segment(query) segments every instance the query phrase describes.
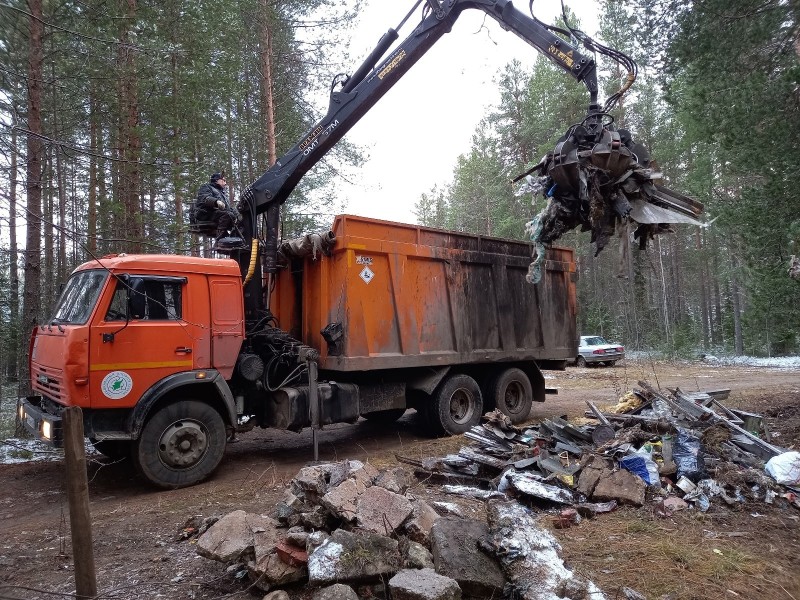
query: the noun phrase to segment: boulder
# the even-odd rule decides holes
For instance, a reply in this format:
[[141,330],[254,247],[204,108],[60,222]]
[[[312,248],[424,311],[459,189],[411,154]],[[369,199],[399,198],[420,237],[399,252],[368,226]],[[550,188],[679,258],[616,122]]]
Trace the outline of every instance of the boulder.
[[329,490],[321,499],[321,504],[334,515],[349,522],[355,521],[359,496],[366,490],[366,486],[360,481],[354,478],[344,480],[335,487]]
[[427,569],[402,570],[389,580],[389,588],[393,600],[461,600],[461,590],[456,581],[448,577],[437,574],[433,569]]
[[282,590],[276,590],[269,593],[264,596],[261,600],[290,600],[290,596],[286,591]]
[[369,487],[358,497],[355,522],[362,529],[380,534],[391,535],[399,528],[412,512],[411,502],[405,497],[381,487]]
[[256,537],[272,541],[273,547],[279,536],[275,533],[278,523],[269,517],[249,514],[242,510],[236,510],[223,517],[198,538],[197,551],[201,556],[222,562],[231,562],[246,559],[252,555],[256,542]]
[[403,553],[404,559],[403,563],[406,568],[413,569],[434,568],[433,558],[429,550],[421,544],[410,540]]
[[600,502],[615,500],[619,503],[637,506],[643,506],[645,498],[646,484],[643,479],[626,470],[620,470],[608,473],[603,473],[596,485],[592,494],[593,499]]
[[308,559],[309,583],[315,586],[351,581],[355,582],[373,579],[379,576],[392,574],[400,570],[401,558],[397,541],[384,536],[362,531],[350,532],[338,529],[310,553]]
[[412,508],[412,513],[405,525],[405,529],[410,539],[426,546],[430,544],[430,532],[434,522],[441,517],[431,506],[419,498],[411,497],[410,500]]
[[583,467],[578,478],[577,491],[590,498],[597,484],[601,478],[611,473],[611,469],[607,468],[601,460],[591,462],[591,463]]
[[273,587],[303,580],[307,577],[307,569],[305,564],[299,561],[291,563],[281,559],[279,549],[284,543],[285,532],[273,527],[254,536],[254,543],[252,559],[247,564],[248,572],[250,577],[258,588],[267,591]]
[[310,494],[317,497],[324,495],[326,491],[326,474],[324,470],[318,466],[303,467],[292,480],[292,491],[296,497],[306,497]]
[[315,591],[312,596],[312,600],[358,600],[358,595],[352,588],[344,584],[337,583],[336,584],[321,588]]
[[489,535],[489,528],[483,523],[472,520],[443,517],[435,521],[431,531],[431,544],[436,572],[456,581],[465,595],[481,597],[500,597],[506,580],[498,561],[479,550],[479,541]]
[[401,495],[405,495],[411,484],[411,475],[405,470],[401,466],[381,471],[375,479],[374,485],[385,488],[390,491]]

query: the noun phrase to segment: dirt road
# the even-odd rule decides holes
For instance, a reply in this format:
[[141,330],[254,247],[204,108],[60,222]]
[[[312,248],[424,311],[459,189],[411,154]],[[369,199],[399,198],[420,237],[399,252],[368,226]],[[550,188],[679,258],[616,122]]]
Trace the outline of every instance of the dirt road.
[[[146,486],[126,463],[112,464],[96,461],[90,465],[90,494],[98,585],[106,598],[211,598],[233,593],[242,587],[218,564],[196,556],[192,543],[176,541],[176,535],[190,516],[224,514],[238,508],[257,513],[268,514],[290,478],[312,457],[311,435],[258,430],[229,446],[222,464],[211,480],[188,489],[160,492]],[[547,385],[559,388],[559,394],[534,407],[531,421],[555,415],[582,415],[587,399],[602,405],[612,403],[640,379],[662,388],[677,386],[684,390],[732,389],[726,405],[764,412],[778,444],[800,447],[800,372],[752,367],[720,367],[699,362],[672,364],[627,360],[613,368],[569,368],[564,372],[548,372]],[[74,593],[68,514],[63,483],[63,463],[0,464],[0,598],[52,598],[52,592]],[[366,422],[328,427],[320,435],[320,460],[360,459],[383,467],[394,463],[395,453],[414,457],[442,455],[465,444],[463,439],[430,440],[420,429],[411,410],[395,426],[380,426]],[[796,513],[779,516],[769,544],[779,544],[779,557],[800,556]],[[575,567],[603,582],[603,569],[590,562],[583,566],[570,533],[562,539]],[[752,597],[796,598],[800,590],[791,591],[791,572],[785,577],[778,573],[777,595],[765,595],[759,587]],[[796,557],[781,567],[781,560],[772,560],[780,568],[800,570],[800,562]],[[613,541],[600,540],[605,552],[613,554]],[[637,588],[636,574],[630,573],[627,585]],[[747,518],[734,526],[748,532]],[[631,512],[627,517],[646,518]],[[739,597],[749,597],[738,588]],[[612,581],[621,582],[619,573]]]

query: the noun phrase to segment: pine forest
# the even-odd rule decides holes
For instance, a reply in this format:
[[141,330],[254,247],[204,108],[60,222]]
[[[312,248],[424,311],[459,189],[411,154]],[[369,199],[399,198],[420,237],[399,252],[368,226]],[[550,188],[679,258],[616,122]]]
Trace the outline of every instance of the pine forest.
[[[188,211],[198,187],[217,166],[225,171],[232,202],[318,120],[325,108],[308,90],[328,90],[333,76],[359,65],[344,43],[359,11],[359,1],[309,0],[1,0],[0,19],[0,380],[24,384],[30,330],[48,317],[72,268],[90,259],[114,252],[210,255],[209,242],[187,233]],[[704,227],[679,225],[641,250],[624,226],[597,256],[586,232],[570,231],[557,244],[575,248],[578,258],[579,331],[603,336],[637,350],[673,356],[716,354],[774,356],[800,352],[800,266],[791,275],[792,256],[800,256],[800,0],[600,0],[596,38],[636,59],[639,79],[612,112],[617,125],[631,130],[657,160],[667,185],[705,204]],[[525,226],[546,202],[508,183],[550,151],[568,126],[586,116],[586,90],[542,56],[529,68],[514,60],[495,76],[497,100],[475,129],[451,176],[415,200],[418,224],[501,237],[526,239]],[[345,170],[355,174],[365,162],[365,153],[345,138],[303,179],[283,209],[282,236],[324,229],[346,200],[325,192]],[[602,97],[619,88],[622,75],[617,65],[599,57]]]

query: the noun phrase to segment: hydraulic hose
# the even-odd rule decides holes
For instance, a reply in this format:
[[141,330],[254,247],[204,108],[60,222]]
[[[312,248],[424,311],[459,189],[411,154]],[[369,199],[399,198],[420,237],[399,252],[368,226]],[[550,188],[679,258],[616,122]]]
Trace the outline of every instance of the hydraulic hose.
[[251,254],[247,273],[243,282],[243,287],[246,286],[252,277],[255,271],[257,258],[258,248],[258,244],[259,242],[257,238],[253,238],[251,242]]

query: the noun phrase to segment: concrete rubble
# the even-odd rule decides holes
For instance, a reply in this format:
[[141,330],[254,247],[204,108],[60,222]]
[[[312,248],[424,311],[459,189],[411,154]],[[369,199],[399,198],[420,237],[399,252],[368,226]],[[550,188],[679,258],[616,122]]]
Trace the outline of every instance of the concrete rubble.
[[[256,588],[276,594],[312,587],[314,600],[354,600],[358,598],[405,600],[456,600],[463,598],[513,597],[525,600],[564,599],[600,600],[606,597],[593,583],[574,574],[561,561],[559,544],[544,525],[557,529],[580,527],[581,519],[596,518],[625,506],[651,505],[654,516],[667,517],[680,510],[709,511],[754,501],[800,508],[799,489],[775,480],[795,482],[796,454],[773,445],[759,415],[731,410],[723,405],[724,391],[686,393],[676,389],[664,394],[639,381],[640,388],[626,394],[617,405],[602,410],[588,402],[587,420],[577,423],[553,417],[528,428],[517,428],[498,410],[484,415],[484,422],[464,434],[470,442],[456,454],[419,460],[397,457],[400,462],[414,467],[413,475],[401,466],[378,471],[371,464],[350,460],[303,467],[289,485],[280,501],[260,515],[238,510],[218,519],[193,517],[184,529],[198,532],[197,553],[248,575]],[[422,498],[433,490],[459,499],[453,502]],[[637,591],[625,589],[625,597],[638,598]],[[413,486],[415,474],[425,487]]]
[[[498,542],[508,535],[482,520],[460,517],[457,503],[439,502],[435,508],[411,490],[412,475],[401,467],[379,471],[357,460],[304,467],[291,482],[282,499],[267,516],[236,510],[213,523],[197,540],[197,552],[203,556],[229,565],[236,573],[246,573],[255,588],[274,594],[287,589],[291,598],[299,587],[312,587],[314,600],[354,600],[358,598],[391,598],[395,600],[451,600],[499,597],[531,585],[517,574],[518,564],[509,562],[508,548]],[[557,556],[557,543],[537,544],[535,552],[548,548],[545,563],[557,565],[558,574],[551,577],[553,585],[541,587],[541,596],[526,592],[525,598],[573,598],[562,594],[565,582],[573,577]],[[541,539],[543,530],[537,526],[533,513],[498,490],[492,495],[518,507],[526,516],[530,539]],[[574,598],[602,598],[586,595],[587,585],[582,585],[583,595]],[[498,519],[497,528],[505,528],[509,524]],[[466,501],[483,506],[479,500]]]

